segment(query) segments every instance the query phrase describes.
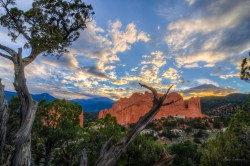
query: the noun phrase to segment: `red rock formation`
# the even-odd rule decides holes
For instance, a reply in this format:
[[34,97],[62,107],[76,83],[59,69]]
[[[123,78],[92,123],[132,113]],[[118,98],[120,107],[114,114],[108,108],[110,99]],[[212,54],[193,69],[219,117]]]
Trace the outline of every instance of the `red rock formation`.
[[[153,97],[152,93],[145,92],[144,94],[140,93],[134,93],[131,97],[127,98],[122,98],[117,101],[112,107],[112,108],[100,111],[99,114],[98,118],[103,118],[109,113],[117,118],[117,122],[120,124],[127,124],[136,123],[139,119],[140,117],[144,115],[149,111],[152,106],[152,103]],[[172,100],[176,100],[181,99],[175,103],[174,104],[163,107],[161,109],[155,117],[155,119],[160,119],[161,117],[174,116],[185,116],[186,118],[205,117],[205,115],[201,113],[200,98],[198,97],[194,97],[190,99],[189,100],[187,105],[186,107],[183,98],[180,94],[174,92],[169,94],[165,102],[171,102]],[[163,94],[159,94],[160,97]]]
[[84,128],[84,112],[82,111],[83,112],[79,115],[80,121],[80,127],[83,128]]

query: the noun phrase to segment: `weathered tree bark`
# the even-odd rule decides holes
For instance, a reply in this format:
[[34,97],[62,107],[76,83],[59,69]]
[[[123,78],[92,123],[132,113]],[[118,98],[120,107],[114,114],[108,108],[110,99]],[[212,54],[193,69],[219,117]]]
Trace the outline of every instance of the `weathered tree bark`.
[[33,124],[35,118],[35,114],[37,107],[37,103],[33,101],[31,96],[28,90],[26,83],[24,68],[25,67],[23,63],[22,54],[22,50],[20,47],[17,54],[13,57],[14,68],[15,78],[13,85],[14,84],[15,89],[17,92],[20,102],[20,124],[21,124],[20,128],[17,133],[16,133],[14,142],[15,146],[15,148],[14,152],[12,156],[11,163],[12,166],[27,166],[31,165],[31,132]]
[[87,153],[85,149],[84,149],[80,151],[80,164],[78,165],[83,166],[87,166],[88,160]]
[[4,91],[4,87],[1,82],[1,78],[0,80],[0,122],[1,120],[0,127],[0,165],[4,164],[3,158],[3,154],[5,145],[6,136],[7,128],[7,124],[9,117],[8,107],[8,103],[5,97]]
[[168,92],[161,97],[158,97],[157,92],[155,89],[146,85],[138,83],[142,86],[150,90],[151,90],[154,96],[153,105],[149,112],[142,117],[137,123],[134,128],[130,131],[128,135],[119,140],[117,144],[113,145],[112,147],[108,149],[107,144],[105,146],[102,150],[100,156],[96,162],[95,166],[114,166],[117,162],[122,154],[123,153],[124,153],[128,146],[136,137],[146,126],[149,122],[151,122],[162,106],[166,106],[174,103],[177,101],[172,101],[168,103],[164,103],[165,100],[169,92],[173,85],[169,87]]

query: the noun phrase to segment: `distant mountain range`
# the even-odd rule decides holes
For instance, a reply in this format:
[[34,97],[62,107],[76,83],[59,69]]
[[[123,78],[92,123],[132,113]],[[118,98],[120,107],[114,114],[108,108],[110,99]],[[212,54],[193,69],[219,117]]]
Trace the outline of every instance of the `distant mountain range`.
[[250,95],[246,94],[235,93],[225,96],[215,96],[201,97],[201,108],[202,112],[206,114],[210,114],[210,111],[226,105],[231,104],[236,106],[240,106],[248,101],[248,96]]
[[204,84],[195,87],[180,91],[184,96],[186,98],[192,97],[195,96],[203,97],[206,96],[225,96],[229,94],[236,93],[236,89],[231,88],[227,87],[220,87],[210,84]]
[[[209,114],[209,111],[228,104],[239,105],[241,105],[245,103],[248,99],[248,94],[232,93],[231,94],[224,96],[216,96],[200,97],[201,101],[201,109],[203,113],[208,114]],[[82,99],[75,99],[71,100],[72,104],[76,102],[84,108],[82,109],[86,112],[99,112],[100,110],[107,109],[111,108],[114,103],[114,101],[106,97],[96,97],[98,98]],[[192,94],[195,95],[196,93],[199,97],[199,92],[213,91],[217,93],[214,94],[222,94],[222,92],[227,92],[227,94],[233,89],[231,88],[223,88],[219,87],[209,84],[204,84],[181,92],[184,96]],[[33,94],[32,96],[34,100],[39,101],[43,99],[46,99],[46,101],[50,102],[56,99],[54,97],[47,93],[43,93],[41,94]],[[7,100],[10,101],[11,97],[17,95],[16,92],[5,91]]]
[[[73,103],[75,103],[76,102],[84,108],[82,109],[86,112],[99,112],[99,111],[104,109],[111,108],[114,103],[114,101],[106,97],[96,97],[98,98],[82,99],[74,99],[69,101]],[[47,93],[44,93],[40,94],[32,94],[32,98],[36,101],[39,101],[43,99],[46,99],[47,102],[50,102],[56,99],[56,98]],[[15,92],[5,91],[6,97],[6,98],[9,102],[13,96],[17,96],[17,93]]]

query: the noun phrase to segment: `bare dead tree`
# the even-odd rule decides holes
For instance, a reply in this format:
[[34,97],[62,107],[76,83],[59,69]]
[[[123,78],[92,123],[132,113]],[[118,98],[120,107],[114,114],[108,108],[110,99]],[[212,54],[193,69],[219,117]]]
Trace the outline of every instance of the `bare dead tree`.
[[155,89],[144,84],[139,83],[140,86],[149,89],[153,94],[154,99],[153,100],[153,105],[149,112],[142,117],[137,123],[133,129],[128,133],[128,135],[122,138],[114,145],[109,148],[108,147],[108,143],[105,143],[103,148],[102,148],[100,156],[96,162],[95,166],[114,166],[117,162],[121,156],[126,150],[128,146],[136,137],[146,126],[149,122],[151,122],[162,106],[166,106],[174,103],[180,100],[180,99],[166,103],[164,103],[164,102],[168,95],[173,85],[170,86],[167,91],[163,96],[159,97],[158,97],[156,89]]
[[78,165],[83,166],[87,166],[88,162],[88,159],[86,149],[84,149],[80,151],[80,164]]
[[1,82],[1,78],[0,80],[0,164],[3,164],[3,153],[5,145],[6,136],[7,128],[7,124],[9,117],[8,107],[8,103],[5,96],[4,91],[4,87]]

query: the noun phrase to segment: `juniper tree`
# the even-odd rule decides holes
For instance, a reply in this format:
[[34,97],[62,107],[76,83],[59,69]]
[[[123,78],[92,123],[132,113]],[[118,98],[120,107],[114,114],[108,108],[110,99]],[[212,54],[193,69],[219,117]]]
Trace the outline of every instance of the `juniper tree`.
[[[31,131],[35,116],[35,112],[37,108],[37,104],[33,101],[27,86],[26,81],[24,69],[40,55],[45,55],[52,54],[60,56],[67,51],[67,47],[71,45],[80,35],[80,30],[85,30],[87,22],[91,21],[94,13],[91,5],[87,5],[81,0],[73,0],[69,1],[65,0],[34,0],[31,8],[25,11],[20,9],[16,6],[15,0],[0,0],[1,14],[0,20],[1,26],[8,29],[8,34],[13,42],[20,37],[26,40],[25,44],[21,47],[15,50],[1,43],[0,44],[0,56],[9,60],[14,64],[14,87],[17,92],[20,102],[20,129],[16,134],[14,142],[15,146],[11,163],[14,165],[31,165],[31,160],[30,141]],[[26,49],[30,51],[29,55],[23,55],[22,50]]]
[[[250,61],[250,57],[249,59],[248,58],[244,58],[242,61],[241,67],[241,71],[240,75],[241,79],[247,81],[245,82],[250,82],[250,63],[249,65]],[[250,56],[250,52],[249,51],[249,56]]]

